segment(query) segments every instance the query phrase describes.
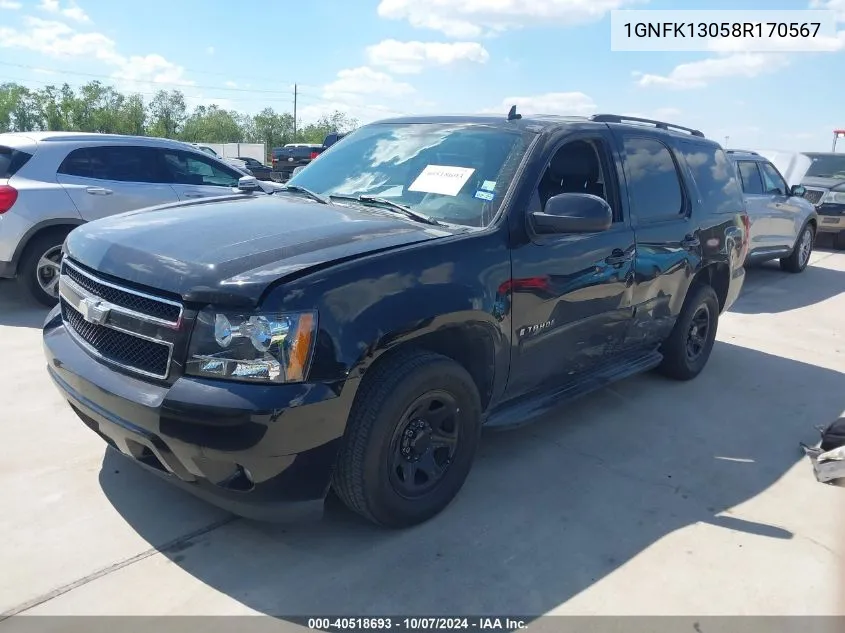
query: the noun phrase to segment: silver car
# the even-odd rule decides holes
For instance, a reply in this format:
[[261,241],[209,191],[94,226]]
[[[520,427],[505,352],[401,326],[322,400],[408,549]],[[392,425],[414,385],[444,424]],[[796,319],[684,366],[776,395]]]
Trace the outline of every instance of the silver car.
[[91,220],[151,206],[213,196],[230,195],[246,172],[181,142],[155,138],[67,132],[0,133],[0,278],[17,278],[33,297],[48,306],[56,303],[61,246],[66,236],[74,227]]
[[750,244],[746,262],[752,264],[778,259],[783,270],[796,273],[802,272],[806,268],[811,255],[819,221],[815,206],[803,198],[806,190],[800,183],[811,163],[810,159],[803,154],[765,151],[726,150],[728,155],[736,165],[739,180],[743,190],[750,222],[749,239]]

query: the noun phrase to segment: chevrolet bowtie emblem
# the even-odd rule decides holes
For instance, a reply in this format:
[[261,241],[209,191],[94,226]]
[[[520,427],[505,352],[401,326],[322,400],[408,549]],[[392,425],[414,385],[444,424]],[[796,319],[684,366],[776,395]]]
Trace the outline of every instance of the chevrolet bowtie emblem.
[[100,325],[104,323],[108,317],[110,310],[109,305],[99,300],[90,298],[85,298],[80,301],[78,308],[85,321],[94,324]]

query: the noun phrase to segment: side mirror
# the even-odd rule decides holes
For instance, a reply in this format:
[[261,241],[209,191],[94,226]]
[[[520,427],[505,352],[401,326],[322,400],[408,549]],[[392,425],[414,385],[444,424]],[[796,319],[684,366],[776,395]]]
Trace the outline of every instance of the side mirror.
[[790,193],[791,196],[802,197],[806,194],[806,188],[802,185],[799,184],[792,187]]
[[241,191],[247,192],[262,191],[261,187],[256,177],[252,176],[242,176],[238,181],[237,189]]
[[551,197],[547,202],[542,212],[535,212],[531,214],[533,227],[537,233],[546,234],[581,233],[587,233],[604,231],[611,227],[613,220],[613,213],[608,203],[601,198],[590,194],[574,193],[563,193]]

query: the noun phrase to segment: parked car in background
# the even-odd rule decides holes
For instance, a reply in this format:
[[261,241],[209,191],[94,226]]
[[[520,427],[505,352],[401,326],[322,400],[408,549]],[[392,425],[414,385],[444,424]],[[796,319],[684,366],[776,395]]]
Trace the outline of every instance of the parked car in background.
[[272,168],[251,157],[237,157],[237,159],[243,161],[248,171],[253,175],[260,180],[270,181],[273,180],[272,175]]
[[840,249],[845,249],[845,154],[839,153],[827,153],[807,152],[806,155],[811,159],[812,163],[807,171],[802,183],[806,188],[805,199],[813,203],[820,218],[819,232],[833,234],[835,246]]
[[750,241],[747,262],[753,264],[778,259],[783,270],[795,273],[801,272],[806,268],[813,248],[816,232],[819,228],[819,217],[813,204],[804,199],[805,189],[801,181],[811,163],[809,158],[799,153],[734,150],[728,150],[727,154],[735,164],[742,188],[750,221]]
[[[512,111],[507,117],[402,117],[361,127],[309,165],[277,193],[106,218],[73,230],[65,244],[60,303],[47,317],[42,333],[48,373],[82,422],[113,447],[157,475],[239,515],[277,519],[320,509],[331,488],[352,509],[375,523],[397,528],[423,522],[443,510],[460,491],[476,457],[482,426],[518,425],[612,382],[653,369],[674,380],[693,380],[705,367],[714,347],[720,315],[735,302],[744,283],[748,217],[736,175],[720,146],[697,131],[661,122],[617,116],[521,118]],[[528,452],[507,459],[532,459]]]
[[279,148],[272,149],[272,168],[273,174],[277,180],[284,182],[290,178],[294,169],[299,166],[305,166],[317,157],[324,150],[323,146],[318,144],[292,143]]
[[0,133],[0,278],[17,278],[33,297],[45,305],[54,305],[58,299],[58,277],[62,243],[71,229],[85,222],[144,207],[208,197],[232,195],[245,172],[183,142],[157,138],[66,132]]
[[322,145],[324,151],[336,143],[347,135],[346,133],[329,133],[325,138]]
[[248,169],[245,161],[241,158],[222,157],[212,148],[207,146],[195,143],[191,143],[192,146],[210,155],[239,169],[244,171],[245,174],[250,175],[254,175]]

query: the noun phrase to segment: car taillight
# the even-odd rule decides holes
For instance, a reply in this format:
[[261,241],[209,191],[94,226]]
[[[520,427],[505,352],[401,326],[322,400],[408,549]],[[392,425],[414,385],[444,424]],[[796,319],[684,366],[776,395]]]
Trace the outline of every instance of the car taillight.
[[319,154],[318,152],[314,151],[312,151],[310,155],[310,160],[313,160],[317,158]]
[[18,191],[13,187],[6,185],[2,185],[0,188],[0,215],[10,210],[15,203],[18,197]]

